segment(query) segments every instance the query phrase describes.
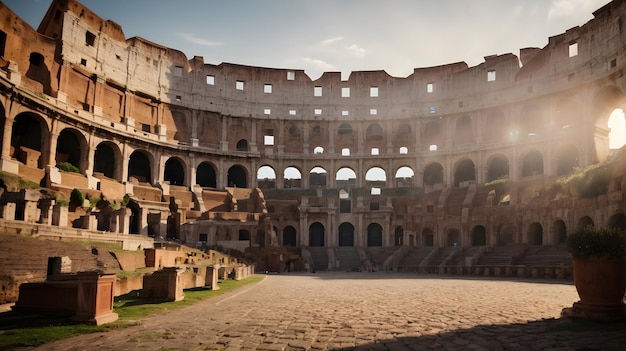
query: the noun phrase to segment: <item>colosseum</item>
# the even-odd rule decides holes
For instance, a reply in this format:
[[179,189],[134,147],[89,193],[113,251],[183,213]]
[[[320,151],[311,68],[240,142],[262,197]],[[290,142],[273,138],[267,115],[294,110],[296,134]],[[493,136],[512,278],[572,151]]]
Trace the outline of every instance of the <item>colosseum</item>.
[[626,27],[626,1],[615,0],[593,12],[594,19],[552,37],[544,48],[523,48],[516,54],[492,55],[473,68],[462,62],[415,69],[408,77],[392,77],[384,71],[353,71],[345,81],[339,72],[326,72],[314,81],[300,69],[267,68],[225,63],[208,65],[201,56],[189,58],[180,51],[137,37],[127,39],[120,25],[100,17],[76,0],[54,0],[36,31],[5,5],[0,6],[0,105],[2,193],[2,225],[4,230],[70,239],[78,237],[123,243],[125,248],[149,247],[156,241],[175,241],[197,248],[227,248],[241,250],[258,259],[262,270],[394,270],[417,271],[429,268],[545,265],[569,265],[572,260],[562,244],[569,233],[588,225],[610,225],[626,228],[625,161],[618,148],[611,148],[612,123],[625,124],[623,115],[613,113],[626,107]]

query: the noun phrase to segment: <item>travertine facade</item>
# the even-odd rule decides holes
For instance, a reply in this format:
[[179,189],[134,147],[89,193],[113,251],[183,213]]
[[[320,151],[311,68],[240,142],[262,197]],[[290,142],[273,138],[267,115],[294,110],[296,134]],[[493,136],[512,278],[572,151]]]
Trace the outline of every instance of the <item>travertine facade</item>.
[[[129,193],[131,202],[121,210],[96,210],[97,229],[125,233],[137,233],[180,238],[192,245],[249,240],[251,246],[351,247],[436,246],[494,246],[506,243],[557,244],[568,233],[585,224],[622,223],[621,175],[614,175],[606,196],[592,204],[561,188],[550,192],[545,186],[577,169],[605,161],[609,155],[609,116],[614,109],[625,107],[626,34],[622,24],[626,9],[626,1],[616,0],[594,12],[594,20],[550,38],[547,47],[521,49],[519,54],[488,55],[482,64],[469,68],[464,62],[417,69],[407,78],[391,77],[383,71],[353,72],[345,82],[339,73],[329,71],[313,82],[302,70],[253,67],[232,64],[206,65],[201,57],[187,58],[182,52],[139,38],[126,38],[119,24],[101,18],[75,0],[54,0],[36,32],[4,5],[0,9],[1,73],[0,77],[2,142],[1,169],[63,192],[75,188],[102,192],[107,201],[116,203]],[[58,171],[58,162],[67,162],[77,167],[81,175]],[[342,266],[331,257],[338,252],[329,250],[328,267]],[[261,188],[263,193],[242,188]]]

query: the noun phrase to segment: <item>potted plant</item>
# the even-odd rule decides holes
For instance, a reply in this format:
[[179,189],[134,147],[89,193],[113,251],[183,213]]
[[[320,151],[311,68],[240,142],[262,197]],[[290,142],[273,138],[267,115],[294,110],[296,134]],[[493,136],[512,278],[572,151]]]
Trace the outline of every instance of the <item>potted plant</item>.
[[574,281],[580,300],[572,308],[572,316],[576,316],[590,319],[609,320],[624,319],[624,305],[623,300],[626,289],[626,269],[625,262],[626,244],[626,232],[620,229],[605,227],[593,227],[589,226],[567,237],[566,243],[573,258],[573,269]]

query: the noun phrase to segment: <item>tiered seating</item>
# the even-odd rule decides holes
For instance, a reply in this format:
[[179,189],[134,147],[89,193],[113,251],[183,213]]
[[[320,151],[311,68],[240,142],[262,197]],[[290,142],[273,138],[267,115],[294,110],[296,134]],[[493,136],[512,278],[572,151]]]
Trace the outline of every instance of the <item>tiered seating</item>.
[[539,245],[530,247],[524,256],[518,260],[517,264],[529,266],[549,266],[570,265],[572,262],[572,257],[565,245]]
[[451,190],[446,201],[446,216],[460,216],[463,208],[463,204],[469,188],[465,187],[467,188],[455,189]]
[[367,253],[370,258],[373,267],[382,266],[385,262],[393,253],[399,249],[399,247],[367,247]]
[[449,246],[450,247],[446,247],[440,248],[438,253],[437,254],[429,264],[429,266],[438,266],[442,264],[447,257],[449,257],[452,252],[460,250],[460,248],[459,247],[455,247]]
[[356,247],[348,246],[342,246],[337,248],[337,258],[339,261],[339,269],[344,270],[356,271],[361,269],[361,262],[358,251]]
[[496,266],[505,266],[515,264],[515,259],[522,256],[528,247],[526,244],[511,244],[507,245],[494,247],[488,252],[484,255],[478,260],[477,265]]
[[326,271],[328,268],[328,256],[326,247],[309,247],[308,250],[310,251],[313,261],[313,269],[317,271]]
[[410,252],[402,258],[398,264],[398,267],[419,267],[420,263],[426,258],[426,256],[435,248],[427,246],[425,247],[418,247],[412,248]]

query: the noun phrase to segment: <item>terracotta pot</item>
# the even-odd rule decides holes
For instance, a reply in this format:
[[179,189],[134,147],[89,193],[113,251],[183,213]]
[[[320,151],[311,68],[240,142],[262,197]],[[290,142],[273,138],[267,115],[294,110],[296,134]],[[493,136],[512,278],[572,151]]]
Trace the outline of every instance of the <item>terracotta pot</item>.
[[619,259],[603,257],[593,257],[583,260],[573,259],[573,272],[575,285],[582,303],[586,305],[595,306],[621,306],[626,288],[626,267],[624,258]]

